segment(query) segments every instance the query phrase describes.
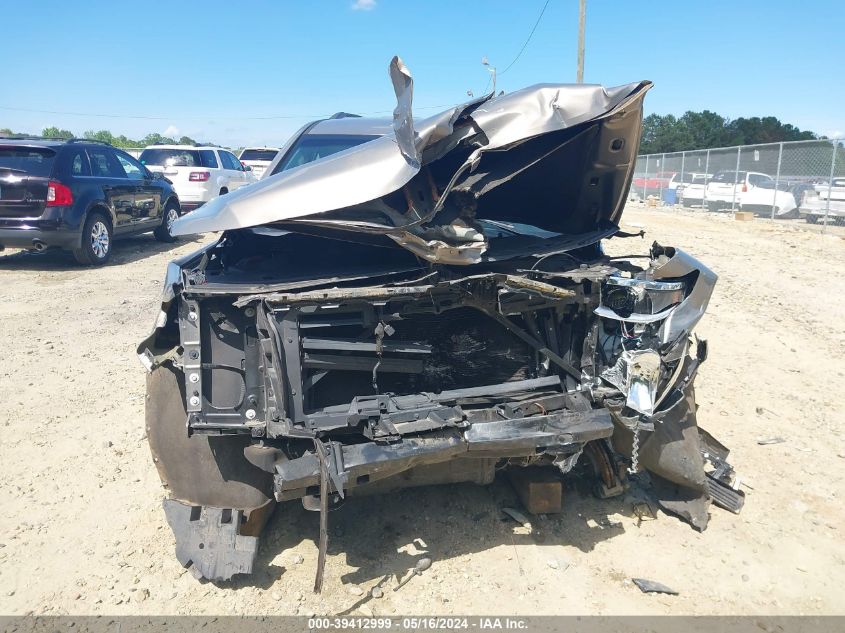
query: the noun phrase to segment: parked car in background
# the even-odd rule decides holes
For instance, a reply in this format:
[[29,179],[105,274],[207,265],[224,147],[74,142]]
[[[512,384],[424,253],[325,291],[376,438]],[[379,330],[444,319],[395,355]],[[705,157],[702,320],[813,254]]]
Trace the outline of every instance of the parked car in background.
[[275,158],[279,151],[279,148],[271,147],[249,147],[242,150],[239,157],[241,163],[252,171],[256,178],[260,179],[266,171],[267,167]]
[[703,204],[705,190],[706,184],[713,174],[693,173],[685,174],[684,182],[678,186],[678,199],[679,203],[685,206],[699,206]]
[[659,195],[664,189],[668,189],[670,182],[677,172],[659,172],[655,174],[637,177],[633,178],[632,187],[639,195]]
[[768,216],[774,207],[774,216],[779,217],[793,217],[796,213],[797,205],[794,195],[789,191],[784,191],[776,188],[774,179],[769,175],[757,172],[726,170],[717,173],[707,183],[705,189],[705,203],[708,209],[713,210],[733,206],[738,209],[745,210]]
[[839,177],[834,179],[829,183],[820,183],[805,191],[799,210],[799,215],[804,218],[810,223],[817,223],[826,217],[839,224],[845,223],[845,178]]
[[103,265],[111,256],[114,238],[153,231],[156,239],[167,242],[174,241],[170,228],[181,212],[178,194],[165,178],[153,173],[128,154],[106,143],[77,139],[63,140],[36,138],[0,139],[0,250],[7,247],[43,250],[49,247],[58,247],[71,251],[78,262],[88,265]]
[[174,185],[184,210],[193,210],[216,197],[257,181],[255,175],[245,167],[235,155],[223,148],[212,146],[172,145],[153,145],[144,149],[140,156],[140,162],[154,173],[161,173]]

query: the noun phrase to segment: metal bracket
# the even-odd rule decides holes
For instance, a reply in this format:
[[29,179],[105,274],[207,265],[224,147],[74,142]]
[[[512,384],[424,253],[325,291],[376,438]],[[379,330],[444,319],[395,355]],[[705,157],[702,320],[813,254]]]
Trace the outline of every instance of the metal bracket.
[[288,397],[288,405],[289,416],[294,424],[303,424],[307,421],[305,413],[304,394],[304,385],[302,373],[302,363],[299,330],[299,311],[290,309],[281,319],[281,336],[284,355],[284,364],[287,381]]
[[201,317],[199,303],[194,300],[183,298],[179,305],[179,323],[180,343],[183,350],[183,365],[186,400],[186,410],[188,414],[188,435],[191,431],[190,422],[197,414],[201,414],[203,409],[202,402],[202,366],[200,328]]

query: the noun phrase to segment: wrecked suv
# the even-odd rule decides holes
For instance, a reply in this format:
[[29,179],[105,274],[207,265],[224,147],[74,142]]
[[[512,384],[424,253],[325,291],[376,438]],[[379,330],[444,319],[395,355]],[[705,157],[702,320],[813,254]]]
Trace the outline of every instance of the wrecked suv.
[[223,231],[218,240],[168,266],[161,311],[153,333],[138,348],[148,372],[146,423],[154,461],[169,494],[163,507],[176,538],[176,557],[198,577],[220,580],[251,572],[261,531],[277,503],[298,499],[321,514],[318,589],[325,559],[327,511],[346,497],[412,486],[458,482],[490,483],[498,469],[544,466],[565,474],[581,461],[592,467],[602,497],[624,492],[628,473],[647,471],[657,502],[699,529],[706,527],[711,501],[737,512],[742,503],[724,447],[697,427],[693,381],[708,348],[690,334],[706,309],[717,275],[682,250],[653,244],[648,259],[606,257],[601,239],[631,237],[618,228],[638,149],[646,81],[608,89],[590,85],[539,85],[504,95],[483,97],[416,123],[411,114],[413,80],[397,57],[389,69],[398,102],[392,122],[346,116],[305,126],[280,153],[261,182],[213,201],[174,223],[174,234]]

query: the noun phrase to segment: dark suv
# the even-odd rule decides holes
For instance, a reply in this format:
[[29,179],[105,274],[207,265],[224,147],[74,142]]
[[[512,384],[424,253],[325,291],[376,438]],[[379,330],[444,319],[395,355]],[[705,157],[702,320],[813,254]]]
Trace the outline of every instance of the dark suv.
[[9,247],[42,250],[49,247],[58,247],[72,251],[77,261],[87,265],[102,265],[110,259],[114,238],[153,231],[157,240],[168,242],[176,240],[171,233],[172,223],[180,216],[180,203],[171,183],[159,174],[154,174],[128,154],[105,143],[77,139],[63,140],[39,138],[0,138],[0,250]]

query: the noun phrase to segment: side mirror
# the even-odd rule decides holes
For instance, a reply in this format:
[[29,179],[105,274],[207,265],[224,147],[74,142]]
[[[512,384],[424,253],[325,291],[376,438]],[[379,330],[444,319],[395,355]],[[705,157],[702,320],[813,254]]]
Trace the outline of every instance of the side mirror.
[[246,165],[244,166],[244,170],[249,172],[253,171],[253,170],[252,166]]

